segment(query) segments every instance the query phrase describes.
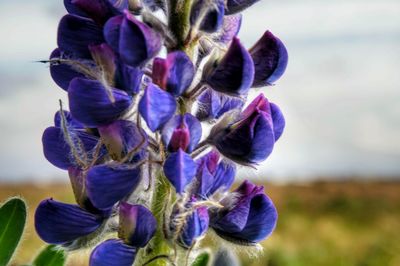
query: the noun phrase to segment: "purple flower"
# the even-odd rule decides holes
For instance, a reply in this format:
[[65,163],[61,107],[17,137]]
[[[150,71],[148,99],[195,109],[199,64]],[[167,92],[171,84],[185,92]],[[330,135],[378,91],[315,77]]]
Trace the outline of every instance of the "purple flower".
[[116,15],[120,13],[120,12],[117,8],[121,10],[128,7],[128,0],[118,1],[124,3],[124,5],[113,5],[115,1],[103,0],[95,0],[97,1],[89,0],[64,0],[64,4],[67,10],[70,14],[74,14],[80,16],[88,17],[92,19],[99,24],[103,24],[111,17]]
[[175,112],[176,108],[176,102],[174,97],[169,93],[161,89],[155,85],[150,83],[147,87],[144,94],[139,103],[139,111],[141,115],[146,122],[148,127],[154,132],[162,128],[167,121],[172,117]]
[[164,127],[162,131],[162,137],[164,144],[170,152],[175,152],[179,149],[191,153],[196,146],[201,138],[202,132],[202,128],[200,123],[192,114],[186,113],[188,114],[174,116]]
[[180,148],[177,152],[171,153],[165,162],[163,168],[165,175],[171,183],[175,188],[177,193],[182,193],[185,189],[187,185],[191,182],[194,177],[196,173],[196,164],[190,156],[181,149]]
[[195,0],[192,6],[190,16],[190,22],[192,27],[198,27],[202,31],[210,33],[216,32],[222,25],[225,12],[224,7],[225,5],[224,0],[214,0],[211,4],[209,1],[201,0]]
[[46,242],[52,244],[66,244],[79,238],[90,234],[100,227],[103,221],[103,218],[87,211],[76,205],[58,202],[51,199],[46,199],[41,202],[37,208],[35,214],[35,225],[36,231],[40,237],[42,239]]
[[260,94],[241,114],[238,121],[224,128],[220,128],[219,125],[215,126],[210,136],[209,141],[214,144],[219,151],[228,158],[245,165],[258,163],[264,160],[269,156],[273,149],[275,141],[279,139],[283,131],[285,124],[284,118],[278,107],[274,104],[270,104],[263,94]]
[[150,28],[150,27],[134,18],[129,12],[125,11],[123,15],[113,17],[106,22],[104,29],[104,35],[107,42],[114,50],[120,54],[122,61],[131,66],[136,67],[141,67],[159,52],[161,45],[161,35]]
[[94,127],[107,125],[120,118],[129,108],[132,102],[131,97],[124,91],[114,88],[106,86],[99,81],[79,78],[76,78],[71,81],[68,91],[69,105],[72,116],[77,120],[89,127]]
[[206,207],[200,207],[194,210],[193,210],[192,214],[188,215],[184,224],[181,232],[178,238],[178,242],[181,246],[185,248],[189,248],[194,245],[196,241],[204,235],[208,229],[209,223],[209,217],[208,212]]
[[253,82],[254,70],[254,66],[253,61],[248,51],[241,44],[238,39],[234,37],[229,48],[224,57],[216,62],[212,62],[206,65],[203,74],[203,78],[208,85],[214,90],[231,95],[238,96],[247,94]]
[[210,225],[220,236],[235,243],[248,245],[255,244],[263,240],[270,235],[276,226],[277,218],[277,211],[270,198],[264,194],[262,186],[257,186],[248,181],[244,181],[242,185],[232,193],[225,198],[220,203],[225,207],[221,209],[211,211],[211,218]]
[[144,247],[148,243],[155,233],[157,226],[157,222],[155,218],[151,212],[146,208],[140,205],[132,205],[123,201],[120,206],[119,236],[126,243],[132,246],[137,247]]
[[283,43],[269,31],[266,31],[262,37],[249,51],[254,62],[255,70],[254,79],[252,87],[260,87],[264,86],[271,85],[275,82],[282,76],[286,69],[288,61],[288,54],[286,49]]
[[243,106],[245,102],[241,99],[236,97],[231,97],[226,95],[222,93],[219,93],[210,89],[208,89],[198,97],[198,101],[199,107],[196,113],[196,117],[201,121],[205,121],[219,118],[228,112],[236,109],[240,110]]
[[191,84],[193,80],[195,72],[193,64],[188,56],[184,52],[180,51],[169,53],[166,59],[159,58],[155,58],[153,62],[153,82],[163,89],[166,90],[175,96],[179,96],[187,90]]
[[110,239],[97,246],[93,251],[90,257],[90,266],[104,266],[108,265],[123,266],[131,266],[134,262],[138,249],[145,246],[153,236],[156,230],[157,224],[156,219],[148,209],[140,205],[132,205],[123,201],[120,206],[120,217],[119,232],[118,234],[120,239]]

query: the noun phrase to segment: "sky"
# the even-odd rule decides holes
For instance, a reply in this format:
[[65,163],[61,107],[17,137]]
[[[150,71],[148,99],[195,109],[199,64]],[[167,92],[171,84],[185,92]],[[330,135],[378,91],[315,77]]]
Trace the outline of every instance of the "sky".
[[[255,170],[241,169],[239,175],[245,178],[266,179],[280,182],[327,178],[357,177],[362,178],[384,178],[400,176],[400,0],[337,0],[333,1],[315,0],[262,0],[244,13],[244,18],[239,38],[249,49],[267,29],[280,38],[285,44],[289,53],[289,63],[285,76],[272,87],[259,89],[251,95],[262,92],[273,102],[277,103],[285,114],[287,125],[283,136],[277,143],[271,156]],[[17,0],[11,1],[0,0],[0,182],[31,181],[55,181],[66,180],[66,173],[54,167],[46,161],[42,153],[41,136],[44,129],[52,124],[53,116],[58,107],[58,99],[66,100],[66,94],[52,82],[47,67],[34,61],[45,59],[56,46],[56,34],[58,21],[65,12],[61,1],[48,0],[28,1]]]

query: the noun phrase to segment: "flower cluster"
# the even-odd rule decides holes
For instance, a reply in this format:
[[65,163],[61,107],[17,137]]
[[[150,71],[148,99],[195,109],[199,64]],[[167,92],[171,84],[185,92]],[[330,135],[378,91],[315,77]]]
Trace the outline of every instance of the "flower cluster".
[[[269,236],[276,225],[277,213],[272,201],[263,191],[263,187],[244,181],[234,192],[229,192],[236,174],[236,165],[253,166],[265,160],[271,153],[285,126],[285,120],[278,106],[268,101],[262,92],[243,110],[250,89],[271,85],[281,77],[287,65],[287,52],[282,42],[268,30],[250,49],[246,49],[237,37],[242,17],[240,12],[257,1],[251,0],[130,1],[126,0],[63,0],[68,14],[61,19],[58,27],[57,48],[50,54],[50,72],[53,79],[68,95],[69,111],[63,110],[61,102],[59,111],[55,114],[54,125],[45,130],[42,138],[44,154],[47,160],[55,166],[68,172],[77,204],[63,203],[50,198],[41,202],[35,213],[35,230],[44,241],[72,250],[94,246],[90,259],[90,265],[133,265],[140,249],[146,247],[155,234],[162,237],[152,244],[153,252],[163,240],[171,247],[189,250],[211,229],[224,239],[238,244],[253,245]],[[203,132],[204,121],[212,126],[208,135]],[[159,188],[164,186],[165,196]]]

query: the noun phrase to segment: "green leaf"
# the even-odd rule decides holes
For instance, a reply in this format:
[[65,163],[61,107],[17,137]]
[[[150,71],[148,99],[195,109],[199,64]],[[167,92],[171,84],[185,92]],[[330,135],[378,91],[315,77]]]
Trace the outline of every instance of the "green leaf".
[[66,256],[64,251],[57,248],[57,246],[53,245],[49,245],[43,249],[38,256],[37,256],[32,264],[32,266],[62,266],[64,265],[66,260]]
[[18,198],[10,198],[0,209],[0,266],[4,266],[8,264],[12,257],[17,247],[23,233],[26,221],[27,212],[25,203],[22,199]]
[[207,266],[210,259],[210,257],[209,253],[205,252],[197,256],[197,257],[193,263],[192,262],[191,266]]

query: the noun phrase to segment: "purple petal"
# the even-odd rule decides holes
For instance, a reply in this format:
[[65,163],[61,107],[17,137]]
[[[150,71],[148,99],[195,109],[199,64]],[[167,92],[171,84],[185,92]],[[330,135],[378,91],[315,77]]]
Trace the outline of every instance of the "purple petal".
[[[44,154],[47,160],[55,166],[62,169],[66,170],[70,167],[74,167],[78,165],[72,153],[71,148],[67,142],[64,136],[63,129],[56,127],[48,127],[44,132],[42,137],[43,149]],[[90,153],[95,147],[98,143],[98,138],[83,131],[77,130],[70,130],[70,134],[72,139],[73,144],[78,148],[82,148],[82,145],[85,150],[79,152],[80,156],[82,152]]]
[[274,133],[275,137],[275,141],[277,141],[281,136],[284,130],[285,126],[285,119],[280,109],[276,104],[272,103],[270,103],[272,117],[273,123]]
[[119,237],[127,243],[132,246],[137,247],[142,247],[146,246],[155,233],[157,226],[157,222],[155,218],[151,212],[146,208],[140,205],[132,205],[123,201],[120,206],[120,224]]
[[[202,9],[207,9],[207,14],[203,17],[201,22],[198,24],[200,25],[199,29],[205,32],[212,33],[218,30],[222,25],[225,12],[225,5],[224,0],[214,0],[213,3],[207,3],[210,1],[198,0],[193,3],[190,16],[190,22],[192,26],[198,23],[197,19],[201,18],[200,16],[203,11]],[[215,5],[216,8],[211,8],[212,5]]]
[[266,31],[262,37],[249,51],[254,62],[255,70],[254,79],[252,87],[260,87],[270,85],[277,81],[281,77],[285,71],[288,63],[288,54],[286,49],[283,43],[269,31]]
[[83,17],[87,17],[87,14],[74,4],[74,0],[64,0],[64,5],[69,14],[76,15]]
[[134,95],[139,93],[143,75],[143,71],[138,68],[128,66],[119,62],[115,79],[115,83],[116,87],[121,89],[125,91],[130,95]]
[[172,117],[175,112],[176,108],[176,103],[175,99],[172,95],[165,91],[164,91],[155,85],[150,83],[147,87],[144,94],[139,103],[139,112],[146,122],[148,127],[154,132],[159,129]]
[[241,12],[255,3],[259,1],[260,0],[227,0],[225,13],[227,14],[225,15],[230,15],[236,13]]
[[[183,150],[188,152],[192,152],[197,145],[201,138],[202,134],[202,130],[201,123],[192,115],[188,113],[182,115],[177,115],[172,118],[164,127],[162,131],[162,138],[165,145],[170,148],[171,151],[177,151],[179,147]],[[181,129],[185,129],[188,136],[188,140],[187,144],[184,148],[176,143],[180,143],[178,137],[182,135],[179,135],[174,136],[174,132]]]
[[122,199],[135,189],[140,180],[140,168],[129,168],[122,165],[99,165],[93,167],[88,171],[86,181],[86,187],[89,198],[95,207],[102,210],[111,208],[116,203]]
[[233,184],[236,173],[236,168],[234,164],[232,164],[222,161],[220,164],[219,162],[216,172],[214,176],[214,181],[212,187],[208,192],[209,196],[213,194],[217,191],[224,191],[222,192],[229,190],[232,185]]
[[205,66],[205,80],[214,90],[231,95],[243,95],[247,93],[253,81],[254,71],[254,66],[252,58],[246,49],[240,44],[239,40],[235,37],[233,39],[229,49],[222,59],[218,62],[216,67]]
[[42,240],[51,244],[64,244],[94,232],[102,223],[102,219],[80,208],[79,206],[55,201],[51,199],[46,199],[41,202],[37,208],[35,214],[35,225],[36,231]]
[[184,226],[181,234],[179,238],[179,244],[186,248],[190,248],[195,242],[199,238],[205,234],[208,229],[209,223],[209,217],[208,212],[206,207],[200,207],[193,212],[193,214],[188,217]]
[[137,249],[122,242],[122,240],[116,239],[110,239],[103,242],[97,246],[92,252],[90,257],[89,266],[130,266],[134,263],[137,251]]
[[107,0],[95,0],[97,1],[89,0],[71,0],[72,4],[82,11],[89,17],[93,19],[97,24],[103,25],[109,18],[119,14],[118,10]]
[[74,118],[89,127],[95,127],[108,124],[116,120],[126,112],[132,103],[130,95],[129,97],[126,92],[112,88],[106,88],[98,81],[79,78],[75,78],[70,84],[68,92],[70,111]]
[[194,193],[199,196],[203,198],[206,198],[209,193],[209,192],[213,185],[214,178],[213,174],[211,174],[205,162],[204,162],[199,165],[198,166],[196,176],[196,180],[194,188]]
[[227,112],[236,109],[240,109],[244,106],[244,101],[237,97],[231,97],[227,95],[214,91],[208,88],[198,99],[199,107],[196,113],[196,117],[201,121],[211,120],[219,118]]
[[[64,110],[63,113],[66,120],[67,127],[77,129],[82,129],[85,127],[80,122],[73,118],[70,112]],[[62,119],[60,111],[57,111],[54,117],[54,125],[57,127],[61,128],[62,126]]]
[[233,237],[256,243],[261,241],[268,237],[272,233],[275,228],[277,221],[277,211],[272,201],[268,196],[262,194],[254,197],[251,202],[250,208],[250,212],[248,216],[247,223],[244,229],[239,233],[232,235]]
[[165,162],[163,167],[165,175],[175,188],[177,193],[182,193],[187,185],[191,182],[194,177],[196,173],[196,168],[197,168],[196,164],[191,157],[180,149],[176,153],[171,153]]
[[136,124],[130,121],[124,120],[118,120],[106,126],[102,126],[98,128],[103,141],[107,148],[110,156],[115,160],[120,160],[131,151],[137,149],[137,153],[146,148],[147,144],[147,136],[144,130],[139,128]]
[[194,67],[190,59],[184,52],[180,51],[169,53],[166,59],[157,58],[154,60],[153,67],[154,82],[162,88],[173,94],[174,96],[178,96],[182,94],[185,90],[189,88],[193,80],[195,72]]
[[[83,73],[78,72],[78,71],[73,69],[70,65],[66,64],[60,62],[59,64],[50,64],[50,73],[52,78],[56,84],[64,90],[67,91],[69,86],[70,81],[76,77],[85,77]],[[65,55],[57,48],[51,53],[50,58],[51,59],[64,59]]]
[[104,33],[104,37],[107,43],[112,47],[114,51],[118,52],[119,50],[120,35],[120,31],[121,25],[124,19],[124,15],[118,15],[120,16],[116,16],[109,19],[104,26],[103,33]]
[[119,48],[119,52],[123,61],[129,65],[136,67],[143,66],[146,62],[152,58],[158,53],[161,48],[162,43],[160,34],[151,29],[150,27],[134,18],[131,14],[125,11],[125,15],[120,28]]
[[83,17],[72,15],[65,15],[61,20],[59,24],[57,42],[60,49],[70,55],[74,58],[78,58],[91,59],[91,54],[88,48],[90,44],[91,45],[96,45],[100,44],[104,42],[103,33],[101,28],[91,20]]

